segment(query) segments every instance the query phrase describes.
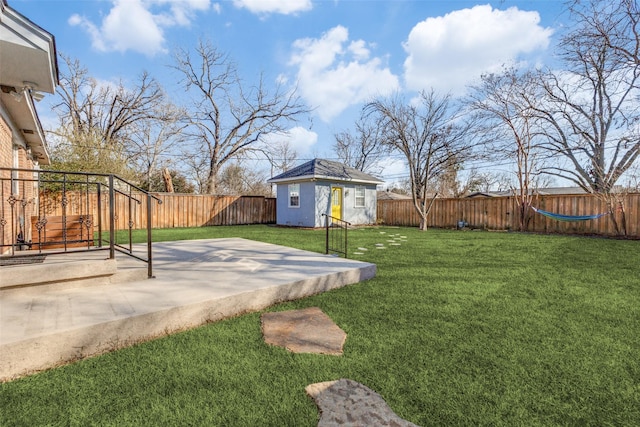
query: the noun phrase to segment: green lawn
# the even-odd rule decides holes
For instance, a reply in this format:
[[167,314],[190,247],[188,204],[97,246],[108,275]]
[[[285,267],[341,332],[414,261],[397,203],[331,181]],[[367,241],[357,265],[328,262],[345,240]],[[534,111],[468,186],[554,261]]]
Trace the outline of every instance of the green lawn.
[[[311,383],[349,377],[379,392],[398,415],[421,426],[457,425],[474,426],[640,426],[640,241],[504,233],[453,231],[384,227],[352,230],[349,235],[351,257],[378,264],[377,278],[320,295],[275,306],[270,311],[318,306],[348,333],[343,357],[292,353],[264,344],[260,330],[260,313],[249,314],[62,367],[0,386],[0,425],[115,425],[316,426],[319,411],[303,389]],[[230,237],[241,237],[322,252],[324,243],[322,231],[286,229],[261,225],[154,231],[154,240]],[[407,236],[401,246],[391,246],[387,241],[391,235]],[[352,255],[358,246],[369,249],[362,255]],[[375,243],[384,243],[387,249],[376,249]]]

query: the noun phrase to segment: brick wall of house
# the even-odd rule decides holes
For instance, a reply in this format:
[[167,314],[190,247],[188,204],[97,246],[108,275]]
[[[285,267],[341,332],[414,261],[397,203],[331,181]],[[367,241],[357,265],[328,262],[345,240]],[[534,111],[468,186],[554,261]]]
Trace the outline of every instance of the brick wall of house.
[[[31,241],[31,216],[37,215],[38,205],[37,184],[26,180],[30,180],[35,176],[30,171],[18,173],[18,184],[12,185],[9,179],[12,174],[8,171],[0,171],[1,182],[0,195],[0,231],[3,245],[15,243],[19,232],[26,241]],[[14,166],[14,149],[11,129],[4,119],[0,116],[0,166],[7,168],[17,167],[21,169],[33,170],[34,163],[29,154],[23,147],[17,149],[18,164]],[[12,194],[16,199],[12,206],[9,200]],[[11,250],[7,247],[3,247],[0,253],[5,253]]]
[[20,185],[19,186],[19,196],[21,206],[18,213],[20,230],[25,241],[31,241],[31,217],[37,215],[38,198],[37,189],[37,182],[34,182],[34,173],[29,171],[34,170],[34,163],[30,155],[23,147],[18,149],[18,164],[20,169],[26,169],[30,172],[19,172]]
[[[2,196],[2,200],[0,200],[0,235],[3,244],[10,242],[11,233],[9,227],[10,210],[6,199],[10,193],[10,183],[4,179],[10,177],[9,171],[0,171],[0,193]],[[12,151],[12,133],[10,127],[0,115],[0,167],[11,167],[13,162]],[[4,253],[6,249],[0,247],[0,253]]]
[[11,167],[12,161],[11,151],[12,149],[12,136],[11,131],[8,125],[0,115],[0,167]]

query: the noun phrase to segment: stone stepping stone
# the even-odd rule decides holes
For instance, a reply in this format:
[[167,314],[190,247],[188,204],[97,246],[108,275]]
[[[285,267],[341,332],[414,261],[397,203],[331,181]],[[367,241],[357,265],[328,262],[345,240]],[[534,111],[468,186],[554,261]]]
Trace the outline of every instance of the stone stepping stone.
[[364,252],[353,252],[354,255],[364,255]]
[[360,251],[367,251],[368,249],[364,247],[358,247],[357,249]]
[[304,390],[313,399],[318,407],[321,415],[317,427],[342,426],[382,426],[417,427],[417,425],[403,419],[393,412],[386,402],[379,394],[360,383],[349,379],[339,379],[341,380],[317,383],[309,385]]
[[333,355],[343,355],[343,346],[346,340],[347,334],[340,328],[318,307],[311,307],[305,309],[280,312],[263,313],[261,317],[261,326],[264,340],[268,344],[283,347],[294,353],[315,353]]

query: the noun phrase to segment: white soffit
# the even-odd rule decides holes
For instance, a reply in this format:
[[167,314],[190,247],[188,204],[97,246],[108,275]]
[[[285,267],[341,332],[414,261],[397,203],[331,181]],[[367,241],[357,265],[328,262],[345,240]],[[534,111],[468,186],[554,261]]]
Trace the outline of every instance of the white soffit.
[[25,82],[34,83],[33,89],[49,93],[54,93],[57,82],[57,67],[54,36],[44,30],[6,5],[4,1],[0,0],[0,84],[7,86],[12,86],[19,90],[25,86]]

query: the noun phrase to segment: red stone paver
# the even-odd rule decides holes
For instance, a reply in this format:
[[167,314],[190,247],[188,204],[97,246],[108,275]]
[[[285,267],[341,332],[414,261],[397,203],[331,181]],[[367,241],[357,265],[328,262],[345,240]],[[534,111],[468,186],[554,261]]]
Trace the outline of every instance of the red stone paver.
[[266,313],[261,316],[262,330],[265,343],[283,347],[294,353],[316,353],[332,355],[342,355],[347,334],[341,329],[318,307],[311,307],[306,309]]

